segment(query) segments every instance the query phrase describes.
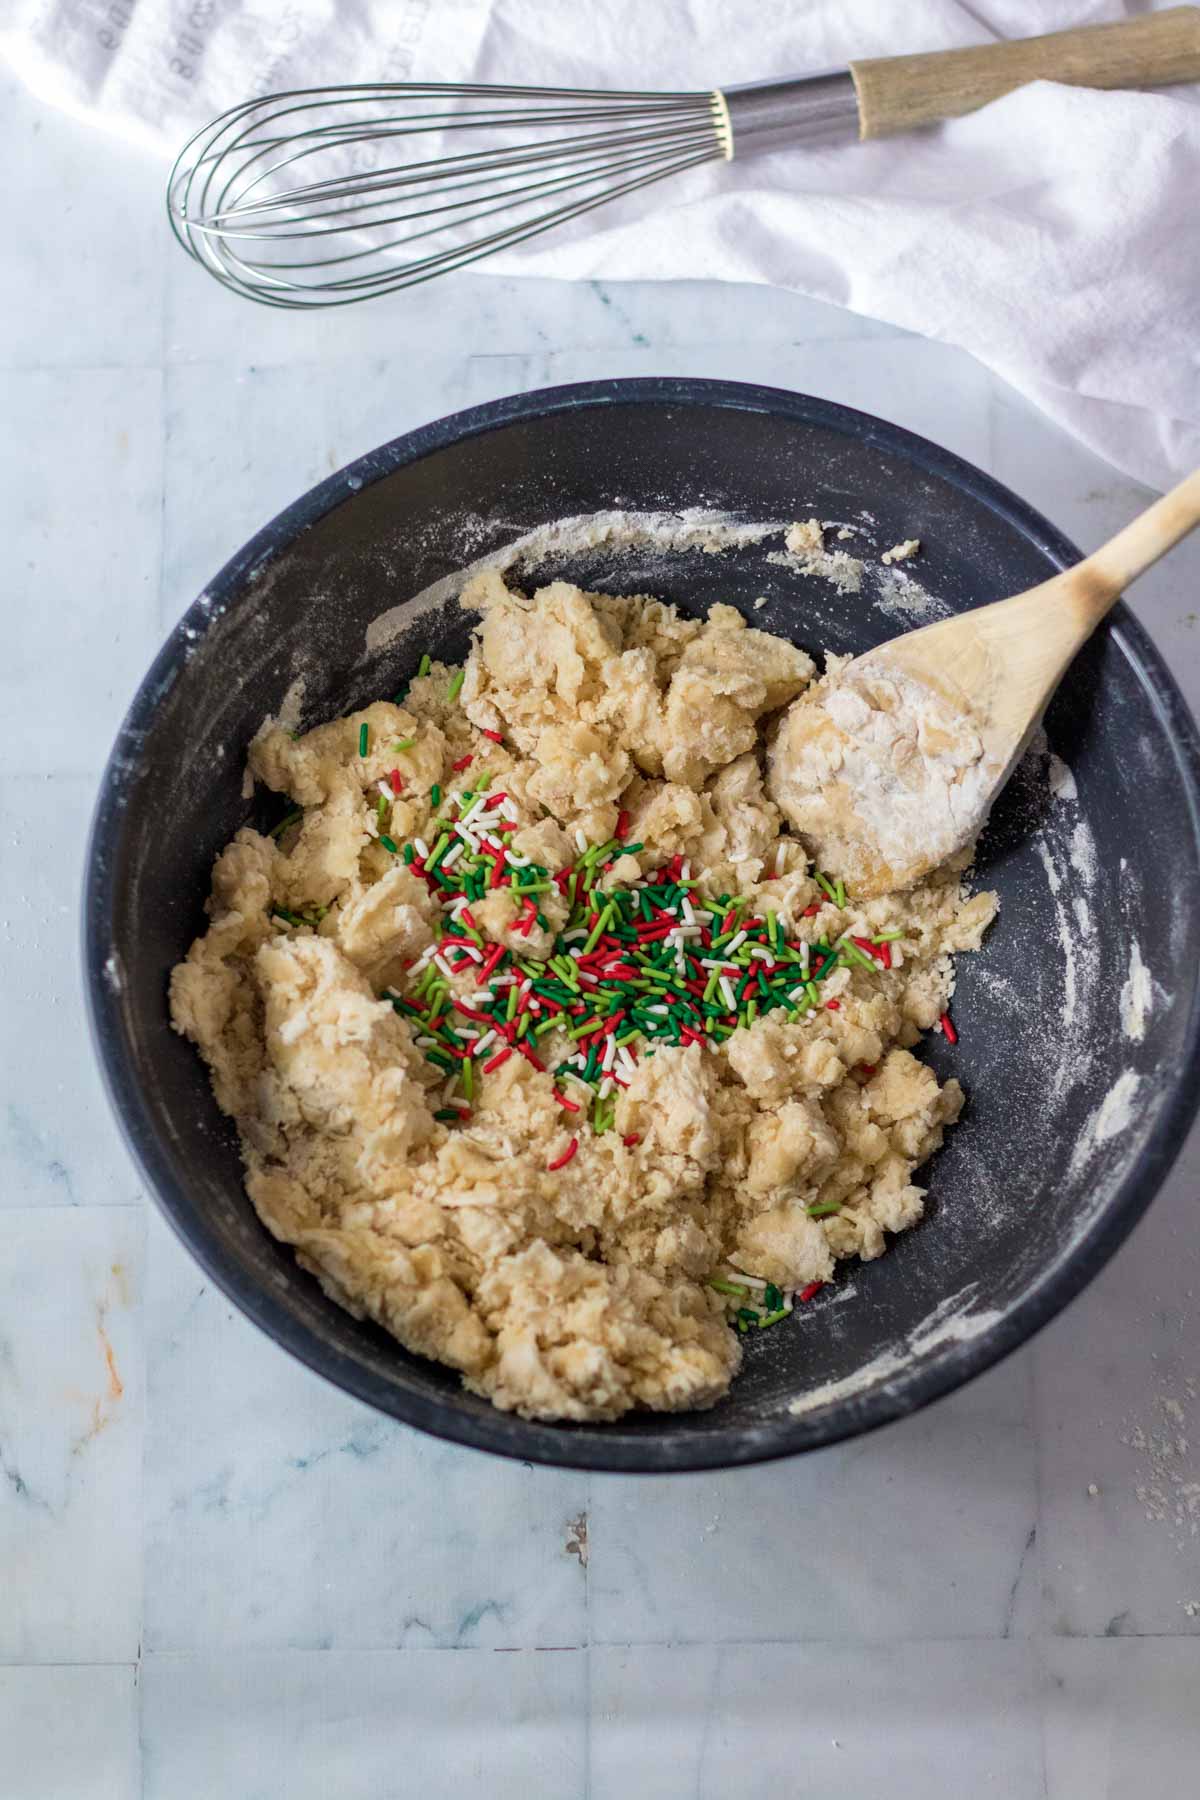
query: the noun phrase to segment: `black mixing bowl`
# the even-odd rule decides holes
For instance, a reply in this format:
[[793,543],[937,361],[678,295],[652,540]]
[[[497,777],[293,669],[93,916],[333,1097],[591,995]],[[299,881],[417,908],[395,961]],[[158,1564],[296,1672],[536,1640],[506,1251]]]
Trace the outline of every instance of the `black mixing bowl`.
[[[454,659],[465,650],[470,623],[455,605],[427,598],[416,629],[368,652],[364,634],[377,615],[545,522],[601,510],[717,508],[747,520],[844,519],[878,551],[909,535],[922,540],[921,581],[951,611],[1033,586],[1079,554],[1027,505],[967,464],[897,427],[836,405],[765,388],[687,380],[607,381],[531,394],[461,413],[385,445],[299,499],[228,563],[175,629],[136,696],[103,779],[86,874],[86,969],[95,1038],[115,1108],[151,1191],[211,1279],[281,1345],[339,1386],[402,1420],[470,1445],[547,1463],[611,1470],[681,1470],[751,1462],[829,1443],[912,1411],[992,1364],[1055,1314],[1105,1262],[1152,1199],[1197,1105],[1200,942],[1197,729],[1147,636],[1121,605],[1071,670],[1046,719],[1049,742],[1068,767],[1036,754],[1002,800],[983,845],[978,880],[1000,890],[1002,909],[984,956],[960,958],[956,1047],[935,1033],[924,1051],[940,1076],[959,1074],[970,1096],[965,1116],[922,1178],[931,1189],[928,1217],[873,1265],[853,1266],[791,1319],[747,1344],[746,1364],[730,1395],[710,1412],[636,1416],[601,1427],[530,1424],[463,1392],[457,1378],[336,1307],[261,1226],[244,1194],[234,1133],[217,1112],[199,1056],[167,1024],[167,974],[199,928],[214,854],[257,807],[241,791],[246,742],[300,673],[307,725],[399,688],[423,648]],[[810,648],[857,652],[919,620],[920,594],[872,575],[860,594],[841,593],[778,562],[779,534],[715,556],[699,549],[549,552],[535,574],[669,598],[687,611],[766,598],[749,618]]]

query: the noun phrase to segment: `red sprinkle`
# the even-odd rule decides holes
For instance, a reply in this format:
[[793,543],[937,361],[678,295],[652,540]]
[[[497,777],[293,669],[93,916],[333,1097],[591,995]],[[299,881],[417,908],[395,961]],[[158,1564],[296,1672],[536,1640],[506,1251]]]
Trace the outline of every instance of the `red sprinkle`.
[[466,768],[473,760],[473,754],[468,753],[451,765],[453,771],[458,772]]
[[505,953],[504,946],[496,943],[487,953],[476,978],[476,985],[482,986],[493,972]]
[[388,777],[393,793],[398,796],[402,793],[403,787],[402,777],[398,768],[393,768],[390,772]]
[[840,1010],[840,1002],[836,1000],[831,1000],[826,1003],[826,1010]]
[[622,809],[619,813],[614,835],[619,839],[625,839],[628,835],[631,819],[630,813],[626,810]]
[[821,1281],[814,1281],[798,1292],[796,1298],[801,1303],[805,1303],[812,1299],[815,1295],[825,1284]]
[[865,1063],[859,1066],[859,1072],[865,1075],[869,1078],[874,1076],[877,1072],[878,1065],[869,1065]]
[[517,1047],[529,1062],[540,1072],[545,1072],[546,1064],[531,1050],[526,1042],[522,1040]]
[[482,1066],[482,1073],[490,1073],[504,1063],[512,1054],[512,1047],[505,1047],[494,1055],[489,1061]]
[[503,853],[495,853],[489,885],[491,889],[499,888],[503,882],[505,867],[505,858]]
[[485,801],[483,810],[490,810],[500,805],[503,801],[507,799],[507,794],[503,792],[499,792],[492,795]]
[[940,1024],[947,1041],[952,1045],[957,1044],[958,1040],[958,1035],[947,1011],[941,1015]]
[[554,1097],[557,1102],[567,1110],[577,1113],[580,1111],[580,1106],[558,1090],[554,1089]]
[[492,741],[498,744],[503,742],[502,732],[481,727],[483,735]]
[[633,1147],[641,1141],[640,1134],[629,1134],[623,1137],[622,1141],[625,1147]]
[[814,904],[804,909],[802,916],[807,917],[812,917],[817,915],[820,910],[820,904]]
[[546,1164],[548,1171],[555,1171],[562,1168],[571,1161],[578,1149],[578,1137],[572,1137],[567,1148],[562,1155]]

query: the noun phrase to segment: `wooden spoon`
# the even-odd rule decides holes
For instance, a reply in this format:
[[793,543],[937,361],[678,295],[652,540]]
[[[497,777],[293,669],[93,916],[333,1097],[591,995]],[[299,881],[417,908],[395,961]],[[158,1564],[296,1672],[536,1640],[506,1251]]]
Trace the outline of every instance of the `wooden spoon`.
[[1200,469],[1159,500],[1084,561],[1027,591],[901,636],[850,662],[793,703],[781,724],[769,757],[769,788],[824,870],[843,879],[855,897],[866,898],[908,886],[974,840],[1028,743],[1068,664],[1128,584],[1200,524]]

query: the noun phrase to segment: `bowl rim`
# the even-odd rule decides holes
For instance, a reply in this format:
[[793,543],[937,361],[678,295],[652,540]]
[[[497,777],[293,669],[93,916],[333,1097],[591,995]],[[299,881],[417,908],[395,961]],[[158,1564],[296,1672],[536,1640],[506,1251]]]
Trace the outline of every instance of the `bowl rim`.
[[[757,384],[692,377],[640,377],[596,380],[529,391],[449,414],[368,451],[285,507],[228,560],[175,625],[136,691],[101,778],[84,861],[82,970],[91,1037],[110,1103],[130,1154],[158,1208],[217,1288],[266,1334],[316,1374],[379,1411],[445,1440],[530,1463],[603,1472],[658,1473],[709,1470],[775,1460],[846,1440],[920,1410],[995,1365],[1048,1323],[1093,1279],[1146,1211],[1182,1146],[1200,1100],[1200,982],[1193,991],[1182,1053],[1142,1154],[1066,1259],[1034,1282],[1018,1302],[971,1337],[944,1343],[907,1369],[863,1392],[798,1417],[781,1408],[757,1421],[694,1438],[626,1433],[619,1422],[602,1426],[531,1422],[491,1407],[480,1414],[393,1384],[325,1340],[258,1283],[225,1262],[214,1234],[171,1170],[128,1056],[119,993],[107,975],[115,900],[111,851],[120,835],[123,800],[154,712],[209,628],[305,530],[368,486],[447,446],[532,418],[610,405],[701,406],[763,413],[841,433],[895,454],[920,471],[943,478],[1013,527],[1059,569],[1079,559],[1081,552],[1023,499],[961,457],[900,426],[834,401]],[[1106,626],[1121,640],[1172,748],[1186,795],[1191,830],[1200,842],[1200,731],[1154,643],[1122,601]]]

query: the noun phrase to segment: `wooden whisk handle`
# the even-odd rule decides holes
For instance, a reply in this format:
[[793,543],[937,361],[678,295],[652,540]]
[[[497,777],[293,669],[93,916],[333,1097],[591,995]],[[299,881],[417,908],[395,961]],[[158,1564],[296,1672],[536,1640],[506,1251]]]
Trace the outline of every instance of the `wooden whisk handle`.
[[850,68],[858,98],[861,138],[868,139],[894,134],[972,111],[1026,83],[1040,79],[1096,88],[1148,87],[1200,79],[1200,6],[1185,5],[1121,22],[1067,30],[1033,38],[946,51],[851,62]]

